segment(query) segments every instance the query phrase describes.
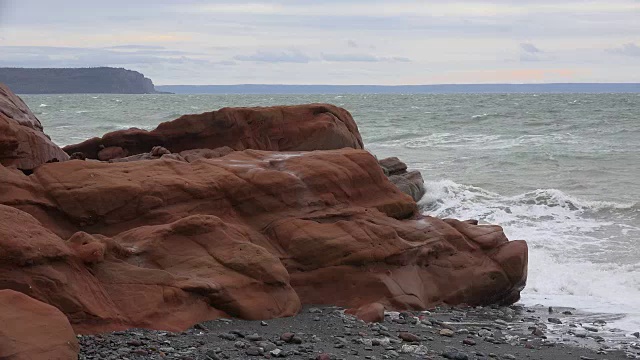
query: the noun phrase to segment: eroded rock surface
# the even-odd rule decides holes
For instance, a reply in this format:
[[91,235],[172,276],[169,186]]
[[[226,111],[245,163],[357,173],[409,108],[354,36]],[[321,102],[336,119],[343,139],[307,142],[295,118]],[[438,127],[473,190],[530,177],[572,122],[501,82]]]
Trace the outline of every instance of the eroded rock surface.
[[311,104],[305,105],[247,108],[224,108],[216,111],[199,114],[185,115],[175,120],[163,123],[151,131],[136,129],[121,130],[109,133],[100,138],[93,138],[79,144],[66,146],[64,150],[70,154],[77,152],[84,153],[87,158],[98,159],[105,161],[148,152],[155,146],[161,146],[173,153],[194,149],[213,149],[227,146],[234,150],[301,151],[338,149],[347,147],[360,149],[364,146],[356,124],[347,110],[328,104]]
[[222,316],[256,319],[296,314],[301,303],[321,303],[357,307],[377,302],[390,309],[423,308],[440,303],[483,304],[516,300],[526,275],[526,243],[516,241],[508,242],[500,228],[420,216],[414,201],[389,182],[373,156],[364,150],[342,150],[279,154],[250,150],[234,152],[222,158],[197,160],[191,163],[167,159],[118,163],[75,160],[41,166],[30,177],[2,167],[0,173],[7,181],[0,185],[0,203],[12,206],[1,206],[0,249],[12,255],[0,259],[0,288],[15,289],[57,307],[67,315],[78,332],[93,332],[136,326],[181,330],[197,322]]
[[51,141],[49,137],[44,133],[40,122],[21,99],[13,93],[7,87],[0,83],[0,165],[14,167],[25,170],[30,170],[44,163],[51,161],[63,161],[69,158],[65,152]]

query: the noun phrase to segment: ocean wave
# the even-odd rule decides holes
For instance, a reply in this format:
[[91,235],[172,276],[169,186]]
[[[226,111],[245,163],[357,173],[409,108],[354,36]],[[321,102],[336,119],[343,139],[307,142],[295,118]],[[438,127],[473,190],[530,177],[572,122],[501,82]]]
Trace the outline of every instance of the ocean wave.
[[534,147],[566,145],[579,145],[584,143],[584,139],[570,133],[561,133],[542,135],[524,135],[512,137],[508,137],[503,135],[489,134],[461,134],[446,132],[439,132],[416,137],[414,132],[408,132],[401,129],[402,139],[407,140],[400,143],[395,142],[397,134],[383,135],[379,138],[368,139],[369,143],[373,143],[377,146],[392,147],[402,146],[411,149],[435,147],[444,148],[473,148],[481,150],[501,150],[522,147],[527,148]]
[[578,198],[557,189],[539,189],[512,196],[505,196],[479,187],[457,183],[450,180],[425,182],[426,194],[419,203],[423,212],[429,215],[446,218],[477,219],[484,223],[500,224],[510,239],[526,239],[529,245],[529,274],[527,286],[523,293],[523,299],[546,299],[545,304],[551,306],[570,306],[592,311],[629,314],[626,318],[616,322],[615,326],[629,328],[640,324],[640,280],[637,275],[640,270],[640,265],[637,261],[640,253],[631,241],[640,235],[640,228],[636,226],[640,211],[639,203],[624,203],[605,201],[592,201]]
[[[544,216],[546,212],[550,214],[558,214],[558,208],[562,211],[581,213],[587,212],[592,213],[608,210],[618,210],[636,212],[640,211],[640,203],[622,203],[607,201],[593,201],[580,199],[556,189],[540,189],[513,196],[505,196],[477,187],[470,185],[459,184],[450,180],[442,180],[426,183],[427,194],[419,203],[428,210],[434,211],[436,216],[446,216],[453,212],[457,212],[467,209],[474,211],[478,207],[505,209],[509,208],[510,213],[514,215],[513,206],[521,207],[526,212],[527,216]],[[533,210],[538,207],[538,211]]]
[[49,105],[43,103],[38,106],[40,107],[48,107]]
[[484,119],[488,118],[501,116],[502,115],[495,113],[497,114],[491,114],[483,113],[485,114],[480,114],[471,116],[471,119],[479,120],[480,119]]

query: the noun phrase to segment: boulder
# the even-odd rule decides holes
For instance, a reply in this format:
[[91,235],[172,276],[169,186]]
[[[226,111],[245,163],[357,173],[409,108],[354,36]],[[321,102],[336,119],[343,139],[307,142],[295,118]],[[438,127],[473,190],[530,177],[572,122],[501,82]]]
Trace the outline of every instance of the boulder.
[[376,303],[390,310],[423,309],[439,304],[484,305],[494,303],[511,303],[517,299],[526,279],[527,243],[507,240],[499,227],[440,219],[419,215],[416,202],[389,181],[375,158],[365,150],[345,149],[339,150],[279,153],[251,150],[235,151],[218,158],[197,158],[190,162],[171,159],[165,153],[158,160],[109,163],[76,160],[39,166],[30,177],[8,168],[0,168],[0,205],[0,230],[0,289],[14,289],[61,309],[77,332],[88,333],[135,327],[181,330],[201,321],[230,316],[256,320],[296,314],[302,304],[332,304],[354,309]]
[[79,346],[73,330],[64,314],[54,307],[32,298],[20,292],[9,290],[0,290],[0,346],[0,359],[13,360],[74,360],[78,358]]
[[65,152],[51,141],[49,137],[44,133],[40,122],[21,99],[13,93],[4,85],[0,83],[0,165],[18,168],[24,170],[31,170],[42,164],[53,161],[66,161],[69,157]]
[[109,133],[100,138],[93,138],[79,144],[66,146],[64,150],[69,154],[77,152],[84,153],[87,158],[106,160],[149,152],[155,146],[161,146],[173,153],[194,149],[214,149],[226,146],[234,150],[302,151],[338,149],[348,147],[358,149],[363,149],[363,143],[356,124],[347,110],[328,104],[311,104],[307,105],[244,108],[224,108],[216,111],[183,116],[175,120],[160,124],[156,129],[149,131],[134,128]]
[[378,161],[391,182],[397,186],[402,192],[412,197],[417,202],[425,195],[426,191],[424,187],[424,181],[420,172],[415,170],[411,171],[407,171],[407,165],[396,157],[386,158]]
[[385,309],[383,305],[379,303],[372,303],[356,308],[347,309],[345,312],[355,316],[359,319],[367,323],[382,322],[384,321]]

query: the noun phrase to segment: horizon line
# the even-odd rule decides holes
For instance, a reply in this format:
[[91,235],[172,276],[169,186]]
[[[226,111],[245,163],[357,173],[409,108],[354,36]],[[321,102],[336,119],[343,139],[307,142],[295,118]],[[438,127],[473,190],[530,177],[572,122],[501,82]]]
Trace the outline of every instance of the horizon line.
[[538,83],[501,83],[498,82],[494,83],[447,83],[425,84],[396,84],[392,85],[378,84],[314,84],[316,83],[300,84],[274,83],[246,83],[224,84],[159,84],[154,86],[359,86],[382,87],[418,86],[465,86],[488,85],[640,85],[640,82],[560,82]]

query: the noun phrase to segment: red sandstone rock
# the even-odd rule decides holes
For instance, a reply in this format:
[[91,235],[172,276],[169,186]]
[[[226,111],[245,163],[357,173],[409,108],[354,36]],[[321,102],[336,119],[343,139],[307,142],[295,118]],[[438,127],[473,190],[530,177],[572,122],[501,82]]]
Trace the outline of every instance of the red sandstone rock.
[[54,307],[34,299],[20,292],[9,290],[0,290],[0,359],[15,360],[67,360],[78,359],[79,346],[75,335],[65,315]]
[[354,308],[346,310],[346,314],[350,314],[355,316],[361,320],[367,323],[380,322],[384,322],[384,313],[385,309],[383,305],[379,303],[373,303],[362,306],[358,308]]
[[375,302],[389,309],[423,309],[440,303],[480,305],[496,302],[512,302],[517,298],[526,277],[527,250],[525,242],[507,240],[499,228],[420,216],[414,201],[389,182],[375,158],[364,150],[343,150],[290,153],[277,153],[249,150],[233,152],[218,159],[196,159],[190,163],[162,158],[157,160],[114,163],[76,160],[39,166],[30,177],[0,166],[0,203],[10,206],[0,206],[0,253],[13,255],[0,257],[0,288],[14,289],[60,308],[69,318],[77,332],[94,332],[135,326],[179,330],[201,321],[226,315],[254,319],[293,315],[302,303],[339,305],[358,308]]
[[28,108],[24,102],[4,85],[0,83],[0,165],[15,167],[25,170],[30,170],[42,164],[55,159],[63,161],[69,158],[65,152],[53,143],[43,131],[41,123]]
[[101,138],[93,138],[82,143],[65,147],[66,153],[83,152],[87,158],[108,160],[113,159],[111,149],[108,154],[103,152],[109,148],[121,148],[126,155],[116,154],[121,157],[149,152],[155,146],[162,146],[174,153],[194,149],[212,149],[227,146],[235,150],[252,149],[274,151],[304,151],[338,149],[346,147],[361,149],[363,145],[357,126],[347,110],[328,104],[312,104],[308,105],[245,108],[224,108],[217,111],[183,116],[175,120],[160,124],[155,130],[147,131],[135,128],[108,133]]

